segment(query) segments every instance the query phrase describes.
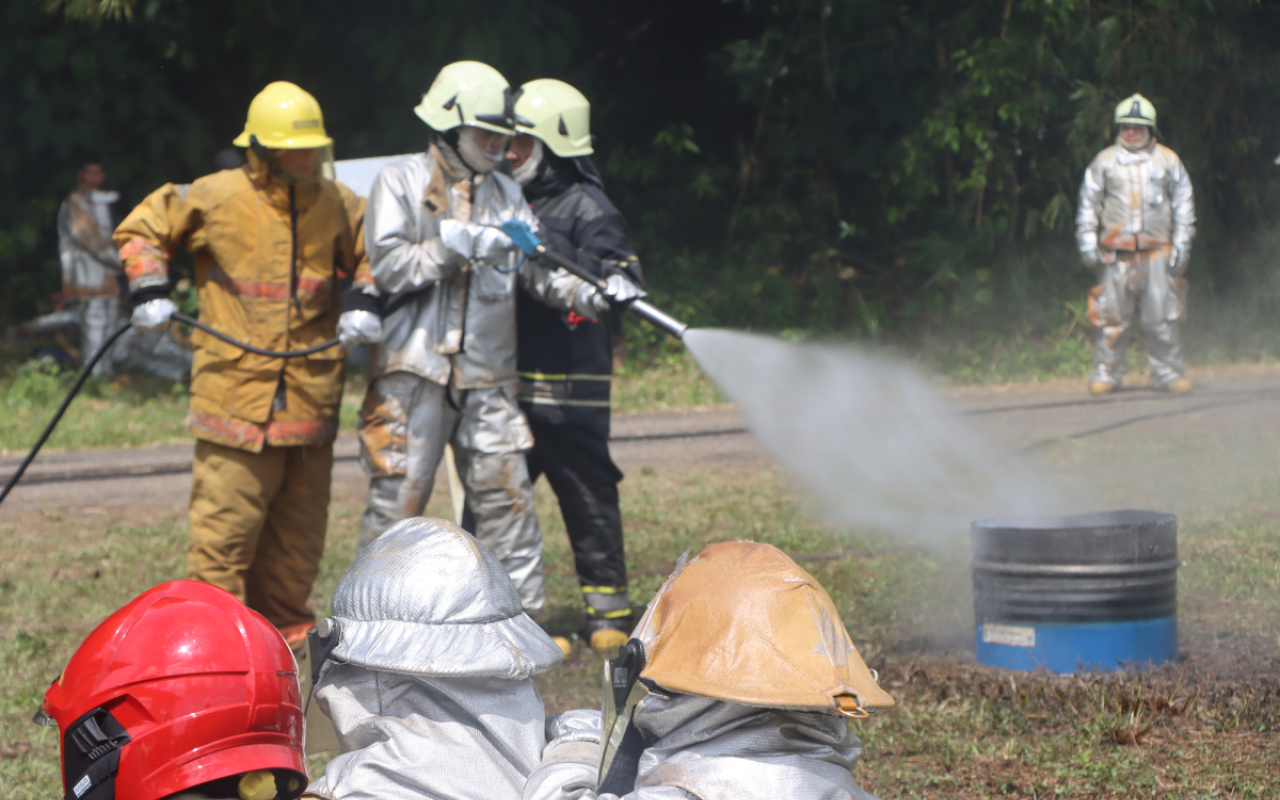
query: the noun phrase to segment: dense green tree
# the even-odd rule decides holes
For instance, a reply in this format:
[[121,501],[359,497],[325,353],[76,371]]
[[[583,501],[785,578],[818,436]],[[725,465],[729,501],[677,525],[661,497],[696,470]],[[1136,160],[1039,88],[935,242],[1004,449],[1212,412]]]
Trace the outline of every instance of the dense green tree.
[[1270,227],[1276,196],[1271,174],[1280,86],[1280,7],[1255,0],[995,0],[965,4],[928,0],[659,0],[643,4],[605,4],[583,0],[496,0],[482,5],[396,0],[361,6],[329,0],[21,0],[6,5],[0,35],[0,125],[6,145],[0,164],[0,319],[29,315],[56,283],[52,219],[82,152],[105,153],[113,182],[132,201],[166,180],[187,181],[212,168],[212,154],[237,134],[248,100],[270,79],[296,80],[320,98],[341,159],[419,149],[428,133],[409,111],[440,65],[460,57],[490,61],[515,83],[546,75],[572,81],[592,98],[598,155],[612,194],[629,218],[659,301],[701,323],[873,332],[988,319],[1001,298],[1022,310],[1006,323],[1027,326],[1078,293],[1087,277],[1076,265],[1070,235],[1079,178],[1090,157],[1111,139],[1110,107],[1135,90],[1148,95],[1160,111],[1160,138],[1180,152],[1195,181],[1201,221],[1192,270],[1198,287],[1219,293],[1252,280],[1250,248]]

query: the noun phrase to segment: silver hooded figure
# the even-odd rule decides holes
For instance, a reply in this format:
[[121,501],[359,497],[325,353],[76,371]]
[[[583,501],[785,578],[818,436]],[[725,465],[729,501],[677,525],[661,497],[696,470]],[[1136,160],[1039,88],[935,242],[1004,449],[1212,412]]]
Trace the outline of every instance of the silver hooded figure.
[[1081,187],[1076,224],[1077,243],[1082,262],[1097,273],[1098,283],[1089,293],[1088,316],[1095,329],[1094,362],[1090,382],[1118,388],[1126,370],[1126,334],[1137,312],[1148,347],[1148,359],[1153,386],[1164,388],[1184,377],[1185,369],[1180,346],[1178,323],[1185,318],[1186,281],[1183,276],[1188,266],[1196,221],[1193,189],[1188,173],[1176,153],[1150,137],[1144,145],[1130,148],[1121,139],[1098,154],[1086,170]]
[[415,518],[399,522],[360,553],[335,587],[330,621],[339,639],[320,669],[311,700],[332,722],[342,752],[308,788],[308,795],[329,800],[419,800],[424,797],[457,800],[497,800],[520,797],[526,780],[538,763],[544,743],[544,705],[530,678],[561,662],[561,649],[522,611],[519,597],[498,560],[464,531],[443,520]]

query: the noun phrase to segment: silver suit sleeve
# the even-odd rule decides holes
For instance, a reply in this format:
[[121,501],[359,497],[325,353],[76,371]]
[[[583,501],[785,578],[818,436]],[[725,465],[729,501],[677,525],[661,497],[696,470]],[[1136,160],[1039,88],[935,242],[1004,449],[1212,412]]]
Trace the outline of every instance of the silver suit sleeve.
[[416,206],[423,192],[414,186],[401,161],[387,166],[380,172],[371,189],[366,209],[364,230],[371,271],[375,284],[383,294],[392,295],[423,288],[456,274],[462,266],[459,260],[445,248],[438,235],[419,242],[416,235]]
[[1101,222],[1104,194],[1099,158],[1095,159],[1086,170],[1080,189],[1079,202],[1076,220],[1076,236],[1078,248],[1082,259],[1086,266],[1098,266],[1100,262],[1098,248],[1098,232]]

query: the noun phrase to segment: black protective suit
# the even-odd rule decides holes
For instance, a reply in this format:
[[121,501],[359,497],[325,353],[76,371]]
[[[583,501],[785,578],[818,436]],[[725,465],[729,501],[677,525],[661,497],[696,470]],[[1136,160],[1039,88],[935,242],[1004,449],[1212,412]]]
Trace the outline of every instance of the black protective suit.
[[[588,609],[586,636],[603,624],[629,630],[624,548],[617,485],[624,475],[613,462],[608,449],[613,336],[618,330],[618,319],[603,314],[599,323],[548,307],[520,290],[517,301],[518,331],[518,370],[521,378],[520,405],[529,420],[536,444],[527,456],[531,479],[545,474],[558,499],[575,557],[577,571]],[[524,194],[549,236],[551,246],[604,278],[619,270],[635,283],[641,284],[640,263],[627,242],[625,220],[605,194],[599,173],[588,156],[565,160],[546,152],[539,176],[525,187]]]

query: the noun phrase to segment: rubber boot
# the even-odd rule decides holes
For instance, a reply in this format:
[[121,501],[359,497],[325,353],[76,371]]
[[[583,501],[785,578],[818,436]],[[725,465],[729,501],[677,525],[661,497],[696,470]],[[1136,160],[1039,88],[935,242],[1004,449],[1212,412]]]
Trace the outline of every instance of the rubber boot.
[[609,619],[593,615],[589,613],[585,616],[584,624],[580,631],[581,638],[600,656],[613,657],[619,647],[627,642],[632,625],[630,615],[621,618]]

